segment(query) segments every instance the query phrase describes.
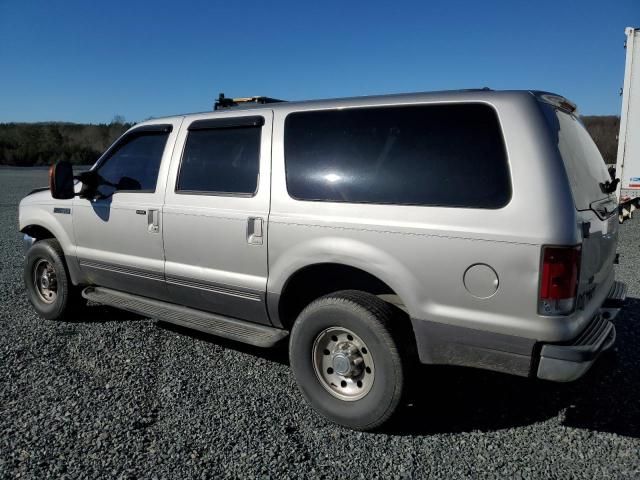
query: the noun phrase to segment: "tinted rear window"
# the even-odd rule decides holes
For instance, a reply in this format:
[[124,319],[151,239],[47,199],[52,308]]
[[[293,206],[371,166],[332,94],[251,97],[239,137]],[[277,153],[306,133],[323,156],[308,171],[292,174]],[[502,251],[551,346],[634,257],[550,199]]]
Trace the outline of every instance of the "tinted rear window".
[[508,165],[503,139],[497,116],[492,108],[483,104],[451,104],[445,105],[380,107],[300,112],[288,115],[285,124],[285,154],[287,189],[295,199],[363,203],[424,205],[496,209],[505,206],[512,197]]
[[580,210],[588,210],[592,202],[608,197],[602,191],[599,184],[611,179],[602,156],[595,143],[579,119],[572,115],[547,104],[543,104],[543,108],[562,159],[568,176],[576,208]]

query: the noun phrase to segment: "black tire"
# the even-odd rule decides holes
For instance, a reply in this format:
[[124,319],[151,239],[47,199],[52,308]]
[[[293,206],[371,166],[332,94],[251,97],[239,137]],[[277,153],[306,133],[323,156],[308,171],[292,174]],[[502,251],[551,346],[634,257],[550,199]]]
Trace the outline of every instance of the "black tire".
[[[86,305],[86,300],[81,296],[80,289],[73,286],[66,266],[63,251],[56,239],[46,239],[34,243],[26,254],[23,276],[28,298],[38,314],[45,319],[57,320],[76,312]],[[55,297],[47,302],[36,284],[36,268],[45,265],[50,265],[55,275]]]
[[[394,307],[375,296],[361,291],[346,290],[333,293],[315,300],[301,312],[293,327],[290,337],[290,363],[299,388],[309,404],[319,413],[335,423],[357,430],[373,430],[385,423],[395,411],[403,395],[405,370],[403,358],[398,347],[402,345],[398,329],[394,324],[402,321]],[[320,378],[319,368],[314,368],[314,343],[333,327],[346,328],[359,337],[366,345],[376,369],[370,389],[362,398],[344,400],[331,393]]]

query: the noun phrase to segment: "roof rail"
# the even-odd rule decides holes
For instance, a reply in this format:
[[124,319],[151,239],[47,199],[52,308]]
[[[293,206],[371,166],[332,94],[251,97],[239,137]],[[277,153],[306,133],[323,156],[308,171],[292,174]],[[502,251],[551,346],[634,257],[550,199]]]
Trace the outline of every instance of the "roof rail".
[[281,100],[263,96],[244,97],[234,98],[226,98],[224,93],[220,93],[218,99],[214,104],[214,110],[218,110],[231,108],[241,106],[244,104],[252,103],[255,104],[262,104],[284,102],[284,100]]

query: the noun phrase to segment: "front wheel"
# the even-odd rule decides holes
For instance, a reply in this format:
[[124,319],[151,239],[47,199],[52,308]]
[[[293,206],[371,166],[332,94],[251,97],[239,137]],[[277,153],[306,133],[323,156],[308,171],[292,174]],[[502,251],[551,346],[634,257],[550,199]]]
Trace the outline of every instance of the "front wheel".
[[310,405],[318,412],[335,423],[359,430],[371,430],[380,426],[392,416],[403,394],[404,378],[403,362],[396,336],[398,315],[393,306],[368,293],[357,291],[340,291],[315,300],[305,308],[296,321],[291,333],[290,344],[290,363],[300,390]]
[[86,301],[82,298],[79,290],[72,285],[64,261],[64,254],[58,242],[52,238],[35,242],[26,254],[24,270],[24,281],[28,297],[36,312],[44,318],[56,320],[85,305]]

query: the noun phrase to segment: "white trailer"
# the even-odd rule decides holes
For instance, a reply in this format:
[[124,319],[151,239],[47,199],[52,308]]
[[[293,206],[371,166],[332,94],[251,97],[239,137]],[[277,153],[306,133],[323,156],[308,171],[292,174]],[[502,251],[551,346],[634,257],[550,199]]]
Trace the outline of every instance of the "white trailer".
[[622,96],[622,106],[618,145],[616,168],[616,175],[620,180],[617,191],[620,204],[619,212],[621,222],[626,218],[632,216],[633,211],[638,208],[640,199],[640,28],[627,27],[625,31],[626,37],[626,53],[625,72]]

